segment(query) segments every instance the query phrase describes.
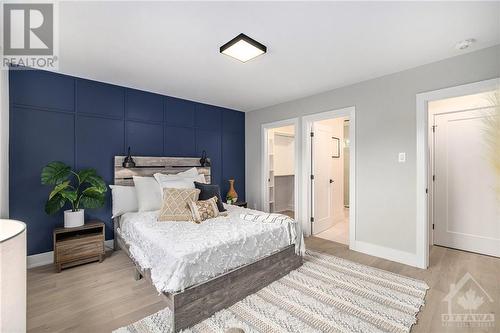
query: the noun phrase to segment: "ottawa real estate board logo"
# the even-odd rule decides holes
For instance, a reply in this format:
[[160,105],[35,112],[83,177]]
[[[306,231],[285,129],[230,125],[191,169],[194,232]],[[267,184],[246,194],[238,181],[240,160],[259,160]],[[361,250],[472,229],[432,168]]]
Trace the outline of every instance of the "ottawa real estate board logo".
[[444,297],[443,302],[447,302],[447,312],[441,314],[442,324],[446,327],[485,329],[487,331],[494,329],[495,323],[495,314],[491,311],[494,301],[487,292],[474,278],[468,271],[456,284],[451,284],[449,293]]
[[35,3],[25,2],[8,2],[2,1],[2,26],[3,30],[2,37],[2,69],[28,67],[42,69],[58,69],[58,27],[57,4],[54,2],[47,2],[39,1]]

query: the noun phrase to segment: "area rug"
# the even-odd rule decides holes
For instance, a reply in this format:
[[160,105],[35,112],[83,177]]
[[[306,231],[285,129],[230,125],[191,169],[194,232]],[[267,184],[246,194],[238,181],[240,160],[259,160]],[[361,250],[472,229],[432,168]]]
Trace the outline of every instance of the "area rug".
[[[424,304],[424,300],[428,287],[425,282],[356,263],[329,255],[307,250],[304,259],[304,265],[275,282],[228,308],[217,312],[211,317],[183,332],[187,333],[258,332],[294,332],[298,333],[313,332],[393,332],[398,333],[409,332],[420,309]],[[131,325],[118,329],[114,333],[170,333],[171,315],[170,309],[164,309]]]

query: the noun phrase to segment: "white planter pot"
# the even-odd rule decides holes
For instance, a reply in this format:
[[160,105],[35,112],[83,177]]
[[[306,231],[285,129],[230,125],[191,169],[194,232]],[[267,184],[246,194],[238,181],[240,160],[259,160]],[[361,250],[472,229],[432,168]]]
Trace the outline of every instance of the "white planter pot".
[[78,227],[84,225],[84,209],[81,209],[75,212],[71,210],[65,210],[64,213],[64,227],[67,228]]

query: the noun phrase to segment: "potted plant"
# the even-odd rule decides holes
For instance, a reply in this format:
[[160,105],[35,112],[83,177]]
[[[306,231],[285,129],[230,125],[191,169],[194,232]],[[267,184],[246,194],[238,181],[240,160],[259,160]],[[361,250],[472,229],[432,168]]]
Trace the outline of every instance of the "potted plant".
[[89,168],[78,171],[73,171],[71,167],[62,162],[55,161],[50,163],[42,169],[41,178],[41,183],[45,185],[52,185],[53,188],[45,205],[45,212],[51,216],[56,213],[65,206],[68,201],[71,205],[71,209],[64,211],[64,227],[77,227],[84,224],[84,208],[93,209],[103,207],[105,200],[105,193],[107,190],[104,180],[98,175],[94,169]]

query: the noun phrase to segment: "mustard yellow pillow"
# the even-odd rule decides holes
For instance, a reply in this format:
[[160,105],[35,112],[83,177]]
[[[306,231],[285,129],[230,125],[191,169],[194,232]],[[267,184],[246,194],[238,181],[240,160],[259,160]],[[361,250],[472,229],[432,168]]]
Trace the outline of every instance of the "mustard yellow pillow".
[[193,201],[197,201],[199,196],[200,190],[196,189],[186,188],[163,188],[163,200],[158,219],[158,221],[192,221],[193,219],[188,203]]
[[205,200],[196,201],[192,201],[188,203],[192,215],[192,219],[197,223],[201,223],[200,222],[208,219],[217,217],[219,214],[219,210],[217,206],[217,197],[212,197],[212,198]]

